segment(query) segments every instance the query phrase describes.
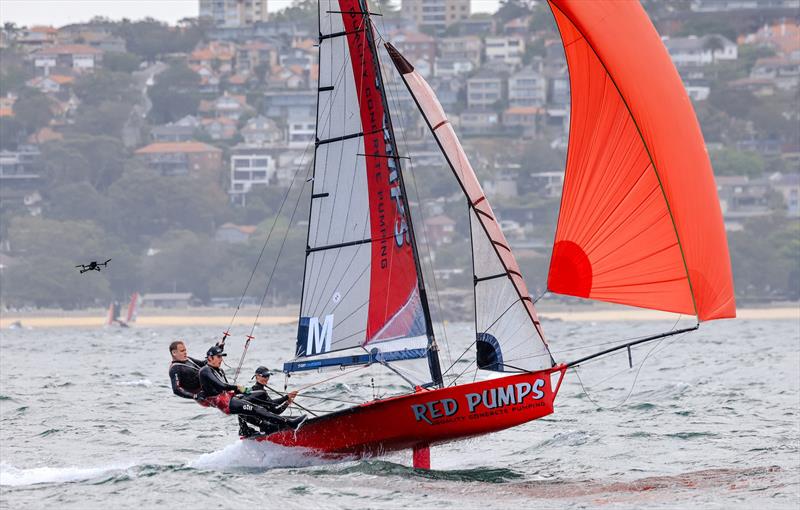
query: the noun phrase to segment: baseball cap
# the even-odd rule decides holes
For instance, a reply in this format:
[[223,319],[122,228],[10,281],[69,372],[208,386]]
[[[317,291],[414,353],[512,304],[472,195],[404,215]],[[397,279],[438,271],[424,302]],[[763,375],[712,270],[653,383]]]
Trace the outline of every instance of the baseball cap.
[[213,346],[208,350],[206,355],[207,357],[219,355],[220,356],[227,356],[227,354],[223,352],[223,348],[219,346],[215,345],[216,346]]

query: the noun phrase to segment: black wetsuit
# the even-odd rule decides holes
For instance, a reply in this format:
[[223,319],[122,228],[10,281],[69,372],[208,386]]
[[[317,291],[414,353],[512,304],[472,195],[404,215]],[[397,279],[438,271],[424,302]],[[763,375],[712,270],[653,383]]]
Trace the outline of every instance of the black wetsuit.
[[[257,401],[262,395],[240,395],[232,396],[228,404],[228,411],[232,414],[242,415],[259,419],[259,427],[266,433],[265,427],[271,432],[290,425],[289,421],[260,406]],[[198,371],[199,379],[205,398],[213,398],[224,392],[238,392],[238,386],[229,384],[223,370],[206,365]]]
[[[251,387],[251,392],[248,396],[248,400],[256,404],[277,415],[279,415],[285,411],[289,405],[288,396],[285,396],[275,399],[269,397],[264,386],[257,383]],[[239,416],[240,435],[247,436],[257,433],[251,426],[255,426],[264,433],[270,433],[281,429],[273,423],[263,423],[260,419],[248,416]]]
[[177,396],[184,398],[198,400],[202,399],[201,390],[201,385],[199,381],[198,373],[201,368],[206,365],[206,361],[189,358],[184,361],[179,361],[173,360],[169,369],[169,375],[173,393]]

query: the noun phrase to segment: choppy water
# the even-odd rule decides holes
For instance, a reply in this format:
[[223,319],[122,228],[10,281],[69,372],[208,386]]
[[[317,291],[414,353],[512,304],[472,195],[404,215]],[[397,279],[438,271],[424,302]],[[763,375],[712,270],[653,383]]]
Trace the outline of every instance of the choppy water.
[[[796,508],[800,500],[800,325],[793,321],[734,321],[705,324],[693,335],[634,350],[635,364],[652,352],[641,370],[627,370],[627,355],[616,356],[579,369],[593,403],[584,393],[575,373],[569,373],[557,399],[554,415],[507,431],[432,449],[432,472],[411,470],[409,453],[368,460],[324,461],[273,445],[242,442],[237,439],[235,419],[172,396],[167,382],[168,342],[177,337],[187,337],[190,353],[199,358],[218,331],[198,328],[103,330],[2,330],[0,341],[0,508],[258,508],[266,506],[286,508],[586,508]],[[573,348],[665,330],[672,324],[648,323],[548,323],[546,328],[559,361],[569,361],[584,353]],[[259,363],[275,366],[290,352],[294,326],[261,329],[246,362],[248,373]],[[372,390],[368,376],[357,374],[317,395],[370,394]],[[453,353],[469,343],[466,325],[448,327]],[[240,353],[242,330],[228,344],[232,355]]]

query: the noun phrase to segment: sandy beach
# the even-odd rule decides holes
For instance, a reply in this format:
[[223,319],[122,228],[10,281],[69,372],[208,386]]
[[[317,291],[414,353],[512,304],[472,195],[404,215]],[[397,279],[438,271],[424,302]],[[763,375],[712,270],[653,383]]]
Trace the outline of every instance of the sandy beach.
[[[15,324],[20,324],[24,327],[41,328],[82,328],[103,327],[106,321],[105,310],[96,309],[78,311],[40,310],[24,312],[0,312],[0,329],[5,329]],[[229,309],[209,308],[192,308],[183,310],[143,309],[132,327],[216,326],[225,328],[230,324],[233,311]],[[573,322],[640,321],[674,320],[679,316],[672,313],[627,308],[623,309],[612,309],[587,306],[583,307],[577,306],[555,311],[540,311],[541,321],[558,320]],[[737,317],[741,319],[760,320],[800,320],[800,305],[785,304],[780,306],[757,308],[742,308],[737,311]],[[257,319],[258,323],[264,325],[290,324],[298,320],[290,306],[279,309],[264,311]],[[256,321],[256,310],[242,310],[233,323],[237,326],[250,326]]]

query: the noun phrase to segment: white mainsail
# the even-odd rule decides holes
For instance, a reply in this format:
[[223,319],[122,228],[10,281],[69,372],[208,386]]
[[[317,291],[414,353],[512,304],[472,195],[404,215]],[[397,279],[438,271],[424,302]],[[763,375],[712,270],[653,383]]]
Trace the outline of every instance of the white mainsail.
[[[288,371],[330,366],[427,357],[432,335],[413,239],[410,213],[404,191],[400,166],[371,27],[365,0],[320,0],[319,5],[319,82],[316,143],[307,248],[296,354],[298,361],[285,364]],[[327,353],[358,348],[362,355],[331,358]],[[323,361],[300,359],[323,355]]]
[[479,368],[500,371],[520,369],[533,371],[551,367],[554,363],[543,335],[534,306],[516,260],[457,137],[433,91],[427,83],[392,45],[387,43],[386,48],[439,145],[464,192],[469,204],[472,251],[474,268],[476,321],[476,342]]

